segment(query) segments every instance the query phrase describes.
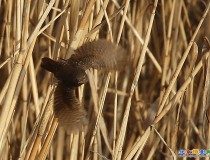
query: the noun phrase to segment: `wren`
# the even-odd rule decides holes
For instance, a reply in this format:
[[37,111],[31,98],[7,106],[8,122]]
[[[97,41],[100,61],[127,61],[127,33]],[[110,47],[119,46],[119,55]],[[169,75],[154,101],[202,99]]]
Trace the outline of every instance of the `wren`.
[[125,55],[126,51],[121,47],[114,44],[106,40],[100,39],[95,41],[85,43],[82,46],[75,50],[75,54],[72,55],[69,59],[65,60],[56,61],[46,57],[42,58],[41,67],[50,72],[52,72],[57,79],[58,83],[55,89],[54,96],[54,113],[56,118],[58,118],[59,125],[60,125],[65,129],[72,132],[80,131],[83,127],[83,126],[87,125],[86,112],[79,102],[77,98],[75,93],[75,89],[81,85],[88,82],[88,78],[86,72],[89,68],[99,69],[101,68],[110,70],[111,69],[118,69],[125,65],[126,60]]

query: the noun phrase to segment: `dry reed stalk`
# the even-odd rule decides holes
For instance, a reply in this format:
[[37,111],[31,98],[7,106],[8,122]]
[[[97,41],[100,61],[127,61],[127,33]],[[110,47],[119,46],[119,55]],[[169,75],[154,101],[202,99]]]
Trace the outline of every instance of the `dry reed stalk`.
[[[209,39],[209,15],[204,15],[208,12],[209,2],[205,4],[197,0],[192,1],[174,0],[160,1],[157,6],[157,0],[151,1],[109,0],[96,0],[82,1],[72,0],[64,1],[18,0],[14,3],[10,0],[0,2],[0,54],[0,72],[1,76],[0,83],[0,159],[92,159],[96,160],[101,159],[163,159],[176,158],[179,149],[204,148],[208,149],[210,144],[208,119],[209,115],[209,86],[209,44],[202,44],[201,40],[204,35]],[[56,131],[58,123],[52,114],[52,102],[53,88],[56,84],[56,80],[48,73],[40,69],[41,58],[47,56],[55,59],[71,57],[73,47],[74,50],[85,42],[101,38],[110,40],[126,49],[131,62],[125,70],[109,73],[102,70],[90,70],[88,74],[89,83],[82,86],[76,91],[77,97],[88,113],[89,125],[86,132],[82,132],[78,134],[66,134],[61,127]],[[154,7],[157,14],[154,18]]]
[[46,157],[48,153],[49,148],[54,134],[56,130],[58,124],[56,119],[54,118],[53,117],[53,121],[49,132],[46,139],[45,138],[45,143],[44,143],[38,156],[38,159],[46,159]]
[[0,135],[1,133],[0,142],[0,150],[1,150],[4,137],[7,131],[10,120],[14,109],[10,109],[10,107],[12,103],[12,99],[14,95],[16,86],[18,82],[18,80],[22,67],[21,65],[23,60],[23,55],[26,45],[25,40],[26,42],[27,31],[26,29],[28,25],[29,9],[30,9],[29,4],[30,6],[30,1],[26,1],[29,2],[26,4],[27,10],[26,9],[24,13],[25,17],[25,22],[24,22],[22,43],[23,43],[21,47],[21,52],[18,58],[16,66],[11,77],[8,90],[5,96],[5,100],[3,105],[3,109],[1,115],[2,113],[1,119],[2,117],[1,123],[2,121],[2,125],[0,128]]
[[98,113],[96,121],[94,130],[93,131],[92,138],[91,136],[90,144],[88,148],[88,152],[89,151],[86,157],[86,159],[89,159],[90,154],[89,156],[89,154],[95,138],[97,132],[98,126],[101,116],[101,115],[103,108],[106,95],[107,91],[110,78],[111,74],[110,72],[107,76],[106,81],[103,92],[101,96],[101,98],[99,102],[99,109],[97,113]]
[[86,9],[84,13],[84,16],[83,16],[78,28],[74,39],[71,44],[71,48],[76,49],[78,46],[79,42],[81,39],[83,32],[83,31],[85,28],[87,21],[92,9],[95,2],[95,0],[90,0],[87,5]]
[[[171,10],[170,18],[168,26],[167,40],[163,43],[165,43],[164,48],[165,46],[164,50],[165,54],[164,52],[164,60],[163,69],[163,73],[161,81],[161,86],[164,86],[166,81],[166,77],[168,66],[170,61],[169,58],[170,58],[169,55],[169,44],[171,39],[172,25],[173,20],[176,1],[173,1],[172,12]],[[160,103],[161,102],[163,94],[163,92],[159,94],[161,95],[160,99]],[[158,112],[159,113],[162,109],[161,107]]]
[[155,1],[154,4],[154,6],[151,14],[150,21],[147,31],[147,34],[145,38],[145,42],[143,46],[143,47],[139,60],[137,67],[136,73],[135,73],[134,77],[130,90],[129,96],[126,107],[125,113],[124,115],[122,124],[119,137],[116,144],[116,148],[114,152],[113,159],[117,159],[121,157],[121,154],[118,153],[122,147],[123,145],[126,129],[128,118],[129,113],[131,104],[131,99],[138,81],[143,64],[145,56],[147,46],[149,41],[149,37],[150,35],[153,22],[157,5],[158,1]]
[[[141,37],[138,32],[135,28],[131,23],[129,19],[126,17],[125,16],[125,20],[126,22],[134,33],[142,45],[145,43],[143,39]],[[147,50],[148,55],[151,59],[158,71],[161,73],[162,71],[161,67],[156,59],[153,55],[152,53],[149,49],[148,47]],[[113,1],[118,8],[119,8],[119,4],[114,0]],[[123,12],[120,13],[123,14]]]
[[188,86],[192,80],[192,77],[196,77],[195,76],[201,68],[202,66],[202,61],[207,59],[209,56],[208,52],[207,54],[202,57],[202,59],[197,65],[193,71],[190,75],[186,80],[182,86],[180,88],[176,94],[172,99],[164,108],[162,112],[155,118],[154,123],[155,124],[159,121],[160,121],[163,116],[169,111],[169,108],[171,108],[171,104],[173,104],[177,102],[177,101],[183,93]]
[[[23,43],[22,45],[22,52],[24,52],[24,53],[20,53],[18,60],[13,71],[12,78],[11,76],[10,86],[5,97],[2,114],[1,119],[2,117],[2,127],[0,127],[1,138],[0,139],[0,148],[2,147],[1,144],[2,145],[5,135],[8,129],[9,123],[12,117],[13,110],[16,102],[14,100],[13,103],[14,105],[12,105],[12,100],[13,97],[15,92],[16,86],[17,84],[17,89],[19,89],[19,90],[16,91],[18,95],[23,78],[24,78],[25,72],[27,68],[29,61],[30,56],[32,52],[33,45],[35,44],[36,37],[34,37],[34,36],[39,28],[40,28],[45,18],[48,14],[50,10],[50,9],[54,3],[55,2],[51,1],[51,5],[49,5],[45,12],[45,13],[39,22],[40,22],[37,26],[27,42],[27,44],[28,45],[30,45],[30,48],[26,45],[26,39],[27,34],[22,34],[25,35],[25,41],[22,41],[25,45]],[[27,5],[26,3],[27,8],[25,11],[26,16],[25,14],[26,19],[25,24],[25,31],[28,24],[26,24],[30,21],[26,20],[29,18],[29,9],[30,1],[28,1]],[[23,58],[23,54],[28,51],[28,53],[23,67],[22,69]],[[18,81],[18,80],[20,77],[20,81]],[[26,48],[24,47],[28,47],[29,49]],[[10,109],[11,104],[12,106]],[[22,72],[22,76],[21,74]]]
[[164,94],[159,107],[157,115],[161,112],[171,91],[174,84],[175,83],[179,73],[187,57],[192,45],[193,45],[193,43],[198,32],[207,14],[209,10],[209,3],[208,5],[202,17],[202,18],[199,23],[194,33],[186,50],[175,71],[171,80],[170,79],[170,83]]
[[45,130],[47,126],[47,124],[49,120],[52,110],[52,99],[51,101],[52,96],[50,96],[50,92],[51,92],[53,91],[49,89],[48,92],[48,94],[45,101],[44,106],[46,106],[43,111],[42,116],[39,120],[39,123],[37,131],[35,134],[36,134],[36,137],[31,145],[33,145],[29,148],[32,148],[28,159],[34,159],[36,155],[38,148],[41,142],[41,140],[44,134],[45,134]]

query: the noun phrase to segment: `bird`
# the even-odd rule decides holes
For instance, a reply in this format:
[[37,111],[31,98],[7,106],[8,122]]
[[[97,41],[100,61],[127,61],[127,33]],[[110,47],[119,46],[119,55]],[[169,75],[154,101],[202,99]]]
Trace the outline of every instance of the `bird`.
[[72,55],[69,59],[56,61],[47,57],[42,58],[41,67],[46,70],[54,74],[54,75],[58,81],[57,85],[54,92],[54,112],[55,116],[58,120],[59,125],[69,132],[77,132],[82,130],[86,126],[88,121],[87,118],[87,114],[84,108],[79,101],[76,96],[75,90],[80,86],[88,82],[87,70],[91,69],[91,68],[95,69],[116,70],[120,68],[125,64],[127,60],[126,55],[126,51],[123,47],[118,46],[111,42],[104,39],[100,39],[85,43],[73,51],[76,53]]

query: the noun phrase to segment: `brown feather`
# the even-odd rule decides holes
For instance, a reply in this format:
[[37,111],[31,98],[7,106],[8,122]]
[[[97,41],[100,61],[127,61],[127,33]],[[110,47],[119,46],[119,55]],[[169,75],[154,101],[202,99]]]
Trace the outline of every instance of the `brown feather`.
[[100,39],[95,41],[89,42],[87,42],[77,49],[75,51],[76,54],[72,55],[68,62],[76,66],[78,66],[86,70],[90,68],[98,69],[102,68],[107,69],[119,69],[122,63],[126,63],[127,59],[126,57],[125,59],[126,53],[126,51],[122,48],[119,46],[117,46],[109,41],[102,39]]
[[87,116],[86,112],[79,102],[75,94],[75,89],[71,88],[67,88],[60,83],[56,86],[56,87],[54,95],[54,109],[55,117],[58,118],[59,125],[69,132],[76,132],[80,131],[86,126],[88,121],[86,116]]

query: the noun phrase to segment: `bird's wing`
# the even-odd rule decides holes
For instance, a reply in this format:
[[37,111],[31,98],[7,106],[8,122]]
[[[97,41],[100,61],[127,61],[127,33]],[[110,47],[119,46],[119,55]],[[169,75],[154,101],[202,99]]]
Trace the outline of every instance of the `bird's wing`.
[[87,119],[87,115],[85,110],[81,105],[76,97],[75,93],[75,89],[67,88],[60,83],[57,84],[54,94],[54,109],[55,117],[58,119],[59,125],[69,132],[76,132],[80,131],[86,126],[88,121]]
[[75,50],[75,55],[74,53],[68,61],[70,61],[68,62],[85,70],[86,70],[90,68],[99,69],[99,68],[112,69],[117,69],[122,65],[120,64],[125,63],[126,59],[125,57],[126,53],[126,52],[123,48],[112,43],[108,41],[103,39],[99,39],[99,40],[88,42],[82,45],[82,46]]

